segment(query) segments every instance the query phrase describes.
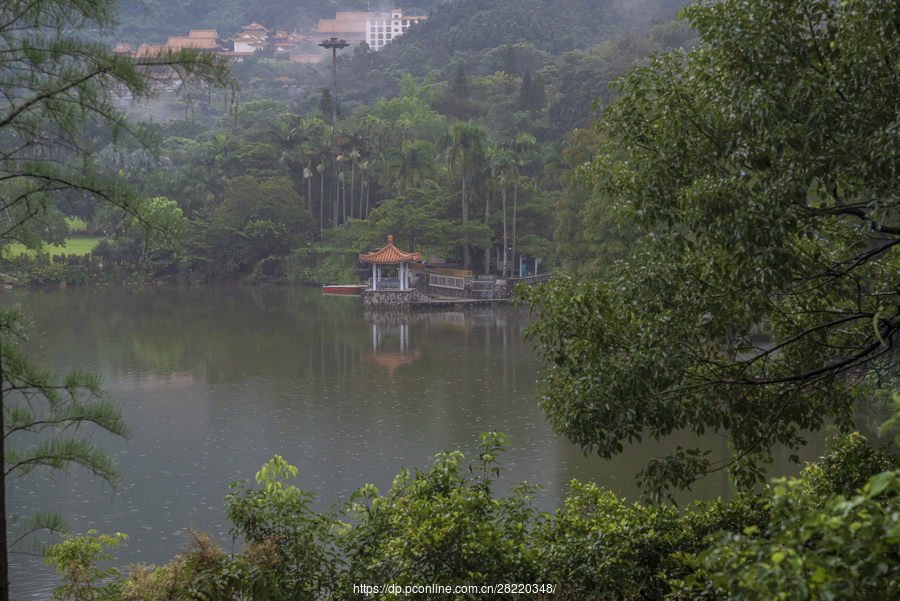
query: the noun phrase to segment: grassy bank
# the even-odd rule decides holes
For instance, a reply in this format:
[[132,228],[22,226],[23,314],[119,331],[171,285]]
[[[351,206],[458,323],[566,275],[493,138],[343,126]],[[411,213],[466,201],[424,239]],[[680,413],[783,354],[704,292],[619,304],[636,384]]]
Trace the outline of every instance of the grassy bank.
[[[58,247],[49,245],[43,248],[43,252],[53,255],[58,254],[75,254],[80,256],[88,254],[98,243],[101,237],[97,237],[78,236],[68,238],[63,246]],[[3,249],[3,258],[10,259],[24,253],[34,256],[35,251],[27,251],[23,244],[13,244]]]
[[[85,255],[91,252],[101,238],[97,237],[84,236],[83,235],[68,237],[64,245],[59,247],[47,245],[41,250],[49,255],[60,254],[73,254],[81,256]],[[24,245],[20,244],[13,244],[3,249],[2,257],[6,259],[10,259],[25,253],[32,257],[36,254],[35,251],[28,251]],[[71,233],[87,233],[87,225],[82,219],[74,217],[67,217],[66,221],[70,235]]]

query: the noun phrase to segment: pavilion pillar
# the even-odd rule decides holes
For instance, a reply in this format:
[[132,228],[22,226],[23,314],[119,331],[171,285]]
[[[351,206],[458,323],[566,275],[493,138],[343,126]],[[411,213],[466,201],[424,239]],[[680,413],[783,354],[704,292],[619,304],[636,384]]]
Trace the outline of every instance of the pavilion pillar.
[[373,291],[377,291],[377,264],[373,262],[372,267],[372,289]]
[[405,267],[405,263],[400,263],[400,289],[401,291],[406,289]]

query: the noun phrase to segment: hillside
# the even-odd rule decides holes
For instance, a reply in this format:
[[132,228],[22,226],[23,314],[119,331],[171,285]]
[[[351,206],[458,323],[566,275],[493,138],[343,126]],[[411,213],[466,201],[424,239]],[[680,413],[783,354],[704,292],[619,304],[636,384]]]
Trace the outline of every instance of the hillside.
[[[169,36],[186,36],[190,29],[215,29],[224,37],[234,36],[241,31],[241,27],[255,21],[273,29],[308,32],[317,26],[320,18],[333,18],[336,11],[390,10],[394,6],[389,3],[382,6],[378,3],[365,0],[343,0],[339,3],[328,0],[305,0],[301,3],[282,0],[123,0],[120,4],[120,27],[110,35],[110,39],[129,43],[134,47],[144,44],[164,44]],[[425,15],[448,0],[415,0],[414,5],[403,8],[408,12],[419,9]]]
[[[682,23],[666,19],[677,11],[681,0],[648,0],[641,7],[618,0],[595,1],[591,0],[458,0],[440,6],[426,23],[413,28],[381,52],[345,51],[338,62],[338,92],[344,108],[352,112],[401,93],[397,82],[408,73],[420,80],[430,74],[434,77],[436,94],[431,105],[439,112],[459,120],[479,119],[496,135],[507,138],[523,130],[543,140],[559,139],[592,117],[591,104],[595,97],[610,101],[609,81],[654,52],[689,45],[696,35]],[[318,96],[312,92],[297,111],[304,115],[318,106]],[[314,85],[330,85],[330,73],[323,72]]]

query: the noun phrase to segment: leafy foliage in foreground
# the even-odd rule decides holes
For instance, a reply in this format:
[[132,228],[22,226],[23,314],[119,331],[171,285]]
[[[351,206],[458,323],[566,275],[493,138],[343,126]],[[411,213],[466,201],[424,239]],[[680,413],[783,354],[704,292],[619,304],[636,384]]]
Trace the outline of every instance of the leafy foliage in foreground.
[[[553,595],[509,595],[494,592],[489,598],[630,599],[833,599],[896,598],[900,573],[900,508],[900,458],[884,449],[872,449],[859,434],[838,439],[819,464],[809,466],[798,480],[782,481],[758,494],[740,494],[730,502],[704,502],[685,509],[631,505],[592,484],[574,482],[564,508],[551,514],[534,509],[532,501],[540,486],[513,484],[505,497],[494,494],[502,471],[498,459],[508,441],[501,433],[483,433],[477,460],[468,462],[461,452],[439,453],[429,472],[403,470],[385,496],[369,484],[353,495],[350,502],[320,513],[311,510],[314,495],[285,484],[297,471],[277,456],[256,474],[257,489],[244,481],[234,483],[225,503],[226,513],[246,545],[244,554],[228,557],[206,537],[195,535],[189,550],[164,567],[132,566],[129,576],[116,575],[105,588],[94,589],[97,599],[347,599],[364,598],[354,584],[373,583],[397,585],[379,596],[384,599],[408,598],[407,585],[475,586],[517,582],[554,585]],[[91,556],[53,551],[47,557],[61,572],[70,573],[77,564],[88,574],[98,573]],[[91,536],[62,544],[95,547],[97,541]],[[459,599],[461,595],[434,593],[430,599]]]

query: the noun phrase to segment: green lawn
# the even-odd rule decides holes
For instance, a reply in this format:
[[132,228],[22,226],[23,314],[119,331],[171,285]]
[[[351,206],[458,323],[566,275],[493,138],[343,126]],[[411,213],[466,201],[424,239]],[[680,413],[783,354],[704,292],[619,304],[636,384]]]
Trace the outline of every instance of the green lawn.
[[[43,251],[51,255],[68,254],[84,255],[89,253],[99,241],[102,237],[78,237],[67,238],[65,246],[59,247],[48,245],[44,246]],[[3,256],[7,258],[17,256],[26,251],[24,246],[20,244],[13,244],[3,250]]]
[[76,217],[66,217],[66,221],[68,228],[70,232],[77,231],[86,231],[87,226],[85,222],[81,219]]
[[[89,237],[75,236],[67,239],[64,246],[60,247],[49,245],[44,246],[43,251],[51,255],[67,254],[84,255],[90,253],[101,237]],[[82,219],[75,217],[66,217],[66,222],[70,232],[86,230],[86,224]],[[3,257],[6,258],[17,256],[26,251],[24,246],[20,244],[13,244],[3,250]]]

